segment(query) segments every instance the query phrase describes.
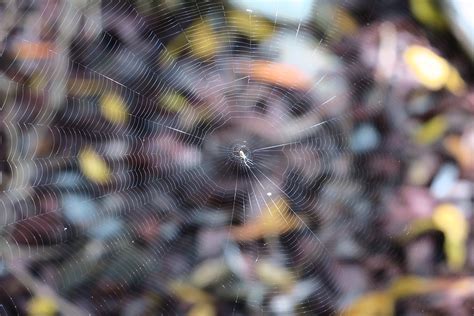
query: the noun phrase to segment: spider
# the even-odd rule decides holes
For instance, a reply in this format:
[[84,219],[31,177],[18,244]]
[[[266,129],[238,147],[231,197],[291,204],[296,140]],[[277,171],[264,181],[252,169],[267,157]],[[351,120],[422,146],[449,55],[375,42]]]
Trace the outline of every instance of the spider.
[[239,153],[239,155],[246,167],[250,168],[251,164],[252,166],[253,164],[252,160],[248,158],[248,157],[243,150],[240,150]]

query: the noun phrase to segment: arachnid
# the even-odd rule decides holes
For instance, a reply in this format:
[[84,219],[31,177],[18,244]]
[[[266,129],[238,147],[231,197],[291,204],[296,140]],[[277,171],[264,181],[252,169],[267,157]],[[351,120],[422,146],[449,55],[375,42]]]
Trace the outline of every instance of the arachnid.
[[245,165],[245,166],[249,167],[253,164],[252,160],[248,158],[248,156],[243,152],[245,151],[240,150],[239,153],[239,155]]

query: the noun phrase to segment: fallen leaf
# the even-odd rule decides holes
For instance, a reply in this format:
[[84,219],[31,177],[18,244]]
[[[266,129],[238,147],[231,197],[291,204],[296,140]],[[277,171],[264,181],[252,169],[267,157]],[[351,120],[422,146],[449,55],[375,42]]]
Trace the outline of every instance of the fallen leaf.
[[213,305],[212,305],[208,303],[199,303],[192,307],[188,314],[188,316],[212,316],[217,315],[216,311]]
[[431,144],[437,141],[446,131],[448,127],[448,124],[444,116],[438,115],[422,125],[415,133],[415,140],[418,144],[427,145]]
[[246,241],[258,239],[267,236],[272,236],[279,235],[298,228],[299,224],[299,220],[296,216],[292,215],[288,203],[283,199],[278,199],[278,200],[267,203],[267,205],[262,211],[262,215],[253,221],[242,226],[234,227],[232,228],[231,233],[235,240]]
[[371,292],[360,297],[352,304],[347,308],[343,310],[342,315],[345,316],[359,316],[363,315],[380,316],[387,316],[394,315],[394,300],[392,296],[388,293],[384,292]]
[[251,75],[254,79],[262,81],[267,83],[274,84],[289,88],[296,88],[304,90],[311,86],[311,79],[308,75],[304,73],[294,66],[285,64],[267,61],[256,61],[252,63],[251,70]]
[[233,30],[237,30],[241,33],[254,40],[260,41],[265,39],[271,36],[273,32],[274,26],[266,20],[262,18],[256,16],[252,16],[241,11],[232,11],[228,14],[227,18],[229,25]]
[[51,298],[49,297],[34,297],[28,302],[27,307],[27,311],[29,315],[34,316],[50,316],[56,315],[57,311],[58,311],[56,302]]
[[107,93],[101,97],[100,105],[100,109],[103,116],[108,120],[113,123],[120,124],[127,122],[127,111],[126,106],[123,99],[118,95],[114,93]]
[[286,269],[282,267],[277,266],[266,261],[260,261],[256,267],[256,272],[260,280],[264,283],[271,286],[277,286],[284,289],[288,289],[292,287],[294,283],[293,275]]
[[170,283],[170,289],[174,295],[184,302],[191,304],[205,303],[212,301],[212,297],[205,292],[189,284],[184,283],[177,281]]
[[445,235],[445,242],[444,246],[449,266],[453,269],[458,270],[463,267],[466,257],[466,239],[468,235],[468,224],[466,219],[461,210],[454,205],[446,203],[440,205],[434,210],[433,217],[433,221],[436,227],[442,231]]
[[82,149],[79,155],[79,162],[80,168],[85,177],[93,182],[101,184],[105,183],[109,180],[110,176],[110,172],[109,168],[106,163],[95,151],[90,148]]
[[53,54],[54,49],[53,43],[49,42],[38,42],[20,41],[15,46],[16,51],[18,59],[26,59],[41,60],[50,58]]

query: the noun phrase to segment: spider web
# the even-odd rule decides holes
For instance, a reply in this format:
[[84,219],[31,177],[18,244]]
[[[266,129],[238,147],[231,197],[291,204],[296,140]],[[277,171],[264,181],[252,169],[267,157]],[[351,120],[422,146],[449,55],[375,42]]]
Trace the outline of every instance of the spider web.
[[[1,200],[2,262],[8,271],[28,284],[28,295],[35,296],[48,289],[72,312],[99,315],[125,310],[132,314],[184,314],[198,306],[225,314],[330,314],[342,309],[348,298],[337,263],[365,255],[372,248],[383,250],[385,243],[375,238],[381,179],[367,165],[377,150],[357,148],[355,134],[365,129],[358,102],[366,84],[362,81],[351,82],[356,61],[350,52],[337,52],[332,48],[340,29],[338,12],[333,12],[333,24],[323,30],[304,14],[324,15],[325,2],[317,1],[295,15],[279,1],[269,3],[273,17],[256,7],[242,7],[233,2],[117,1],[11,1],[4,6],[16,17],[2,53],[2,94],[3,144],[9,148],[2,160],[11,175],[3,178]],[[19,313],[17,298],[8,294],[11,306]],[[374,105],[365,110],[376,114],[381,107]],[[49,45],[38,47],[39,38]],[[352,255],[347,248],[356,249]]]

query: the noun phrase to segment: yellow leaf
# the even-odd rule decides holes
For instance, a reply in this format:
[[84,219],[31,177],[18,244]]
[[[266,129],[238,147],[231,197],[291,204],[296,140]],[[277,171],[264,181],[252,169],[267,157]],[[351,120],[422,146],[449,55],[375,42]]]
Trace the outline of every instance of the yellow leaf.
[[219,43],[224,41],[213,31],[211,24],[207,21],[200,21],[193,24],[174,38],[167,46],[167,52],[161,53],[159,57],[160,63],[166,65],[170,65],[179,54],[185,52],[186,48],[190,48],[192,54],[199,58],[207,59],[215,55],[219,47]]
[[336,8],[335,9],[335,20],[333,21],[334,25],[334,29],[339,33],[343,35],[346,35],[355,34],[359,27],[357,22],[355,18],[352,16],[350,12],[344,9],[338,7]]
[[427,145],[431,144],[438,140],[446,131],[448,127],[445,117],[440,115],[433,118],[421,126],[416,132],[415,137],[415,141],[420,144]]
[[170,284],[170,288],[174,295],[175,295],[182,301],[190,304],[194,304],[210,302],[212,298],[209,294],[191,285],[187,284],[177,281]]
[[464,241],[460,242],[461,241],[450,240],[452,239],[447,238],[444,245],[445,250],[448,261],[448,264],[452,270],[460,270],[463,266],[465,262],[466,257],[466,253]]
[[422,46],[414,45],[407,48],[404,53],[404,60],[418,81],[430,90],[439,90],[447,83],[451,70],[449,63],[444,59],[429,49]]
[[396,298],[401,298],[413,295],[421,294],[432,290],[432,282],[426,279],[414,276],[404,276],[406,277],[401,277],[394,282],[390,288],[389,291],[392,296]]
[[241,33],[250,38],[259,41],[265,39],[271,36],[273,32],[273,24],[269,23],[265,19],[247,14],[241,11],[230,11],[227,17],[227,20],[232,30],[237,30]]
[[389,293],[383,292],[371,292],[361,297],[343,311],[342,316],[360,316],[364,315],[377,316],[387,316],[394,315],[394,300]]
[[279,267],[268,262],[262,261],[256,266],[256,272],[261,281],[266,284],[272,286],[277,286],[286,289],[290,288],[294,284],[294,280],[292,274],[287,270],[281,267]]
[[113,93],[109,93],[102,96],[100,104],[101,113],[105,118],[113,123],[121,124],[126,122],[127,118],[127,112],[126,107],[123,100],[119,95]]
[[474,162],[472,150],[463,144],[459,136],[449,136],[444,140],[443,144],[446,149],[458,162],[462,168],[468,169],[474,167]]
[[200,58],[206,59],[214,56],[217,51],[219,44],[217,37],[209,23],[205,21],[191,27],[189,29],[187,37],[191,46],[192,52],[195,55]]
[[445,20],[439,8],[438,8],[433,0],[410,0],[410,8],[414,16],[421,22],[433,28],[440,29],[445,28],[446,24]]
[[161,102],[164,108],[167,110],[174,112],[180,112],[184,110],[188,107],[188,103],[186,98],[183,96],[175,92],[171,92],[166,94],[161,97]]
[[446,203],[438,206],[435,210],[433,214],[433,221],[438,228],[449,235],[451,239],[456,240],[465,240],[467,236],[468,232],[468,225],[466,220],[461,210],[454,205]]
[[434,227],[432,220],[429,218],[420,218],[422,219],[417,219],[412,221],[409,226],[409,228],[406,233],[407,234],[403,234],[400,238],[403,242],[407,242],[427,231],[435,229],[437,227]]
[[219,259],[212,260],[207,260],[194,271],[191,277],[191,282],[195,285],[199,287],[205,287],[214,282],[219,280],[224,277],[229,271],[223,260]]
[[296,216],[292,215],[288,203],[283,199],[279,198],[276,201],[270,200],[262,211],[262,215],[255,220],[242,226],[233,228],[232,233],[235,239],[243,241],[253,240],[268,236],[273,236],[282,234],[292,230],[298,228],[299,224],[299,220]]
[[265,231],[269,234],[273,233],[278,234],[289,230],[297,226],[297,220],[291,213],[288,203],[284,199],[280,198],[275,201],[271,200],[271,201],[267,203],[267,208],[263,215],[262,220],[263,227]]
[[438,206],[433,213],[433,222],[445,235],[445,242],[444,246],[447,257],[448,263],[451,268],[456,270],[461,268],[465,262],[466,254],[465,244],[468,233],[468,223],[461,210],[459,210],[455,205],[445,203]]
[[213,305],[212,305],[208,303],[200,303],[198,304],[197,304],[190,310],[188,315],[191,316],[212,316],[217,315],[216,311]]
[[34,316],[45,316],[54,315],[58,312],[56,303],[52,298],[46,297],[34,297],[28,302],[27,307],[28,314]]
[[80,168],[82,172],[90,181],[101,184],[105,183],[109,180],[110,176],[110,171],[105,161],[95,152],[91,148],[87,148],[82,150],[79,154],[79,162]]
[[453,67],[451,67],[450,75],[449,76],[446,83],[446,88],[453,93],[458,95],[465,91],[466,89],[466,85],[464,81],[461,77],[458,71]]

